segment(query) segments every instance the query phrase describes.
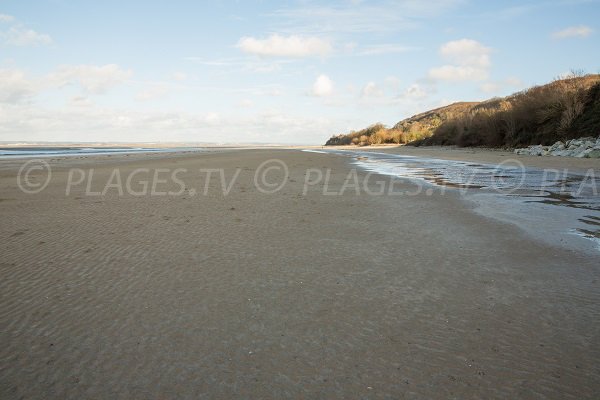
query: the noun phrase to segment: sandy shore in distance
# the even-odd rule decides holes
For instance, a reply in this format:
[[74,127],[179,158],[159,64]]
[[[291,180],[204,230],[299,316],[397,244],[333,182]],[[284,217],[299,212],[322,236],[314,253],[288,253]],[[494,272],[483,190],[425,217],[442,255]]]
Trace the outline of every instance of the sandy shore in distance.
[[[512,398],[593,399],[600,391],[600,271],[597,257],[566,251],[534,240],[515,227],[472,213],[471,205],[450,191],[443,196],[369,196],[349,190],[342,195],[323,195],[323,185],[310,186],[304,195],[305,172],[308,168],[331,169],[330,190],[339,190],[350,169],[346,158],[291,149],[218,150],[204,153],[91,157],[51,160],[52,178],[42,193],[25,195],[18,187],[16,176],[21,163],[15,160],[0,161],[0,339],[0,398],[429,398]],[[75,185],[66,196],[69,168],[94,169],[90,191],[102,191],[117,167],[123,177],[138,169],[183,170],[178,176],[186,190],[179,195],[121,195],[111,189],[104,195],[86,195],[86,185]],[[468,150],[389,148],[382,150],[495,163],[511,156],[529,165],[586,168],[597,160],[567,160]],[[256,169],[269,158],[283,160],[290,170],[283,189],[269,195],[255,189]],[[223,169],[228,184],[238,167],[241,172],[225,197],[217,174],[207,184],[200,168]],[[158,191],[180,190],[177,183],[169,180]]]

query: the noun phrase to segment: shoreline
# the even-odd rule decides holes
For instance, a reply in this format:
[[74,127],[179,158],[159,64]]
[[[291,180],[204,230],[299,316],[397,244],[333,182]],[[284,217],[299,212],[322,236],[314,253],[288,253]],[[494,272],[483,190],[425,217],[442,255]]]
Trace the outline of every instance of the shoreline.
[[[444,158],[430,152],[412,152],[409,157],[400,152],[367,152],[347,150],[342,153],[328,153],[349,157],[349,164],[394,179],[405,179],[419,186],[424,183],[430,187],[427,191],[444,194],[448,192],[456,193],[464,202],[475,204],[473,212],[496,221],[516,226],[533,240],[570,251],[582,252],[596,257],[600,249],[600,204],[598,197],[598,173],[593,169],[582,170],[581,163],[576,163],[579,168],[572,166],[559,170],[555,167],[538,170],[539,167],[526,167],[513,172],[509,169],[500,169],[500,162],[490,175],[488,153],[480,153],[469,161],[464,161],[466,157],[456,153]],[[509,184],[505,186],[489,177],[499,175]],[[507,167],[513,167],[514,159],[506,158]],[[381,157],[386,154],[403,156],[399,158]]]
[[423,147],[386,145],[384,146],[368,146],[364,147],[352,146],[328,146],[324,147],[325,151],[327,148],[342,150],[377,151],[398,154],[442,159],[460,161],[466,161],[479,162],[489,164],[498,164],[510,159],[518,160],[523,163],[526,167],[567,169],[580,172],[591,168],[600,172],[600,160],[569,157],[547,157],[527,155],[517,155],[510,151],[500,149],[480,148],[462,148],[447,146],[429,146]]
[[522,161],[526,166],[539,167],[567,167],[571,166],[578,169],[585,168],[600,168],[600,160],[570,157],[560,157],[540,156],[516,154],[512,151],[502,149],[471,147],[441,146],[424,146],[418,147],[403,145],[394,145],[390,144],[365,146],[335,146],[313,145],[234,145],[175,143],[156,144],[152,143],[110,143],[70,144],[66,143],[53,145],[47,144],[40,145],[36,144],[27,145],[19,144],[14,146],[0,145],[0,149],[14,149],[20,147],[24,149],[67,149],[94,148],[135,149],[139,148],[152,150],[157,149],[173,150],[173,154],[180,151],[207,150],[213,151],[224,150],[275,150],[298,149],[327,150],[378,151],[409,155],[417,154],[426,157],[467,161],[478,161],[492,164],[501,162],[508,158],[512,158]]

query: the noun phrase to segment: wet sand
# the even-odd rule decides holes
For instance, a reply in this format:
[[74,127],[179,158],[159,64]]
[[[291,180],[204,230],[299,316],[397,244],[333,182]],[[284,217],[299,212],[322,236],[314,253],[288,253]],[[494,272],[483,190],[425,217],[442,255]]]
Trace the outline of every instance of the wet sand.
[[[593,399],[600,391],[600,270],[597,257],[570,251],[535,240],[517,228],[474,213],[474,205],[449,191],[443,196],[370,196],[349,190],[342,195],[323,195],[323,186],[313,185],[302,195],[306,168],[331,168],[330,190],[340,189],[350,167],[344,157],[296,151],[264,149],[176,155],[116,156],[52,161],[52,180],[40,194],[27,195],[16,186],[17,162],[0,162],[0,339],[0,398],[111,398],[134,399],[159,398],[514,398]],[[183,194],[167,196],[121,196],[113,189],[104,196],[87,196],[81,184],[65,195],[69,167],[94,168],[91,190],[101,191],[116,167],[124,176],[138,168],[188,170],[178,176],[187,186]],[[274,158],[284,160],[290,171],[284,187],[275,194],[263,194],[254,188],[255,171],[263,161]],[[242,169],[228,196],[223,195],[217,177],[211,180],[206,195],[189,192],[205,188],[199,168],[224,168],[228,183],[238,166]],[[172,181],[159,190],[179,190]]]
[[571,172],[585,173],[590,168],[600,171],[600,159],[590,159],[567,157],[517,155],[512,152],[498,149],[472,148],[461,148],[449,146],[429,146],[421,147],[383,145],[379,146],[358,147],[356,146],[329,146],[325,149],[334,148],[345,150],[350,149],[364,151],[371,151],[384,152],[421,157],[425,157],[450,160],[475,162],[482,163],[499,164],[508,160],[519,160],[525,167],[545,168],[561,170],[565,169]]

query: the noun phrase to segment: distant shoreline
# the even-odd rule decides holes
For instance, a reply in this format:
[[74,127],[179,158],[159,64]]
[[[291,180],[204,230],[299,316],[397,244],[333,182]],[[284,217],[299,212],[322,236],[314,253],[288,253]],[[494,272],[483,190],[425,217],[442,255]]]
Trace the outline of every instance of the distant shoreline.
[[90,155],[109,155],[120,154],[125,155],[145,153],[169,153],[181,151],[183,152],[196,151],[203,151],[204,148],[197,148],[189,147],[181,148],[175,147],[171,148],[127,147],[100,147],[80,146],[82,147],[72,146],[67,147],[59,146],[54,147],[46,146],[22,146],[18,147],[0,147],[0,159],[39,158],[45,158],[66,157]]
[[299,144],[239,143],[226,143],[222,144],[218,143],[186,142],[167,142],[163,143],[151,142],[14,142],[6,141],[0,143],[0,149],[31,148],[107,148],[152,148],[232,148],[243,147],[254,148],[287,147],[310,146],[321,146],[319,145]]

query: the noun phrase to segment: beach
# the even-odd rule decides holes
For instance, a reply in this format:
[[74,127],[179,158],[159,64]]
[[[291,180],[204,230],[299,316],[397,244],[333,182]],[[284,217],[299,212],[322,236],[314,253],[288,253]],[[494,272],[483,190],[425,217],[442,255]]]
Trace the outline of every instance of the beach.
[[[546,241],[515,224],[477,212],[478,204],[454,191],[416,190],[414,181],[390,181],[357,168],[358,188],[354,187],[350,158],[295,149],[216,149],[203,152],[96,156],[46,159],[52,172],[49,180],[42,169],[35,169],[25,181],[17,178],[25,160],[0,160],[0,296],[0,398],[126,398],[338,398],[406,399],[489,398],[593,399],[600,391],[600,254]],[[496,164],[511,156],[500,152],[390,148],[377,151]],[[518,156],[526,166],[584,171],[598,166],[598,161]],[[25,193],[22,183],[30,183],[33,193]],[[377,181],[383,181],[386,190],[379,194]]]

